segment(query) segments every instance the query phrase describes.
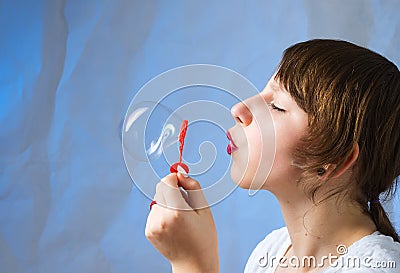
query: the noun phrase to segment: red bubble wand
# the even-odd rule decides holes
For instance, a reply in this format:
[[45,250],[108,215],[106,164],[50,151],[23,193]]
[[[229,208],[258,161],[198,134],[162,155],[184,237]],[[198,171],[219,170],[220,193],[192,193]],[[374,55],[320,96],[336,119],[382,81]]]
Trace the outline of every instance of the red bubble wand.
[[172,173],[177,173],[178,171],[178,166],[179,166],[185,170],[187,174],[188,172],[189,174],[189,169],[187,165],[183,163],[182,162],[182,155],[184,146],[184,142],[186,135],[188,124],[188,120],[183,120],[178,138],[179,144],[180,142],[179,149],[179,162],[175,163],[172,166],[171,164],[170,171]]

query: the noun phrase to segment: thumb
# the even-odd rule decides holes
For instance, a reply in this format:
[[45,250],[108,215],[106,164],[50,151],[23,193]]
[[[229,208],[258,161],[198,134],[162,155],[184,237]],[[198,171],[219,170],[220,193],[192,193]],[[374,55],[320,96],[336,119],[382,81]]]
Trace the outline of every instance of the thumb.
[[177,171],[179,172],[177,172],[178,186],[179,186],[186,190],[201,190],[201,187],[198,181],[190,177],[184,172]]
[[198,181],[184,174],[184,173],[179,172],[177,173],[178,185],[181,187],[187,192],[189,205],[195,210],[197,210],[209,207],[208,203],[205,197],[200,185]]

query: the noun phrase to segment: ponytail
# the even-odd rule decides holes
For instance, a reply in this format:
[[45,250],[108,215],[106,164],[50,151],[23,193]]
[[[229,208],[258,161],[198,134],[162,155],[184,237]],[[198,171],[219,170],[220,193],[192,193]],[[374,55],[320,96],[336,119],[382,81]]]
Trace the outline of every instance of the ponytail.
[[399,237],[395,229],[391,223],[386,212],[381,204],[378,199],[375,200],[370,202],[370,209],[369,211],[372,218],[379,232],[380,232],[385,235],[390,236],[392,237],[394,241],[399,242],[400,242]]

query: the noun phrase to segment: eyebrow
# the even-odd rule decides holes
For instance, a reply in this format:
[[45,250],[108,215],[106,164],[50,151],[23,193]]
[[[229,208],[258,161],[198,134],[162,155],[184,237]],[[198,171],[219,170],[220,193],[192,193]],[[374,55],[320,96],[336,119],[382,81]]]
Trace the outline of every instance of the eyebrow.
[[278,98],[288,98],[293,99],[291,95],[287,90],[283,88],[276,82],[272,82],[270,85],[272,92],[272,93],[275,99],[275,95]]
[[275,83],[271,83],[271,88],[274,93],[278,93],[283,91],[279,88],[279,85]]

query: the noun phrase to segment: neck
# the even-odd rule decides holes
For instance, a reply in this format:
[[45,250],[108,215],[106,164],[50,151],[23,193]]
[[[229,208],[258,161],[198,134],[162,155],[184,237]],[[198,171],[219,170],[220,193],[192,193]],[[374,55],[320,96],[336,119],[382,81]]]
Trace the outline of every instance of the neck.
[[375,226],[369,216],[365,215],[360,208],[349,201],[343,200],[343,202],[339,202],[334,198],[329,199],[316,206],[309,200],[304,199],[296,201],[283,200],[278,198],[285,222],[287,226],[291,241],[293,254],[299,257],[310,256],[321,257],[330,253],[333,255],[338,255],[336,248],[339,245],[349,246],[356,241],[376,230]]

